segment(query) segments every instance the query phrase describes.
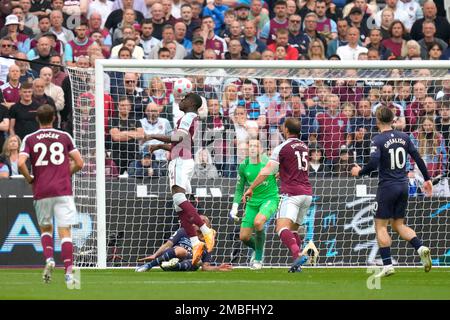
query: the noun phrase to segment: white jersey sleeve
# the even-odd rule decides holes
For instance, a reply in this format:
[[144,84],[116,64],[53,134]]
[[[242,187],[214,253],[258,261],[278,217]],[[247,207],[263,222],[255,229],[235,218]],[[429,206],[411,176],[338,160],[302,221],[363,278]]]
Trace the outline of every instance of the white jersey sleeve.
[[190,113],[187,113],[183,116],[177,129],[185,131],[188,133],[189,133],[190,129],[193,124],[193,123],[197,116],[197,114],[189,112]]
[[281,150],[284,145],[285,144],[282,144],[278,146],[272,151],[272,154],[270,158],[271,161],[276,161],[274,162],[280,163],[279,157],[280,153]]

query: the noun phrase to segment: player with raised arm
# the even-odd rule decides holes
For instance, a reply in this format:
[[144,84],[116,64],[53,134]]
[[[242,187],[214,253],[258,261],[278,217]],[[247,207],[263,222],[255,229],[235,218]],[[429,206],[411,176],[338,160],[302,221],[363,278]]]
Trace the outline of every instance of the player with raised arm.
[[[162,144],[149,145],[149,152],[161,149],[170,151],[169,176],[170,185],[175,209],[181,221],[181,225],[189,237],[193,247],[193,263],[197,264],[202,255],[205,244],[208,252],[211,252],[215,243],[215,231],[207,226],[200,217],[197,211],[190,201],[186,197],[186,193],[191,194],[191,186],[190,181],[194,171],[193,148],[193,138],[198,126],[198,110],[202,105],[202,99],[198,94],[192,93],[188,93],[179,104],[179,109],[185,113],[178,121],[176,128],[171,136],[159,135],[146,135],[143,140],[150,140],[155,139],[164,143]],[[193,224],[198,226],[204,237],[205,243],[199,240]]]
[[297,233],[296,233],[306,214],[312,201],[312,188],[308,176],[308,146],[303,142],[299,138],[301,127],[299,120],[295,118],[287,118],[284,124],[283,133],[285,140],[282,144],[275,148],[270,159],[264,168],[260,172],[249,188],[245,193],[242,200],[246,202],[248,197],[251,200],[257,187],[266,180],[267,177],[277,173],[279,170],[279,176],[281,184],[281,202],[279,211],[276,218],[276,231],[280,237],[282,242],[290,251],[294,261],[288,272],[296,272],[301,271],[301,267],[308,259],[308,252],[312,252],[313,257],[312,262],[314,264],[317,257],[317,249],[311,240],[302,252],[300,249],[300,239]]
[[[18,163],[18,168],[28,183],[33,184],[34,205],[41,233],[41,241],[46,262],[43,277],[44,282],[50,283],[55,263],[53,255],[54,251],[53,230],[53,218],[55,218],[59,236],[61,240],[61,256],[64,262],[66,285],[73,285],[75,281],[72,271],[73,259],[73,248],[71,234],[71,226],[78,223],[76,208],[72,192],[71,175],[82,169],[84,162],[79,152],[76,148],[72,137],[67,133],[53,128],[53,123],[56,118],[54,107],[44,104],[37,109],[37,119],[39,123],[40,129],[33,133],[25,136],[21,146]],[[26,163],[30,159],[33,176],[29,172]]]
[[[215,270],[222,271],[227,271],[232,269],[231,265],[227,264],[222,264],[218,266],[210,266],[211,254],[204,250],[201,257],[201,263],[195,264],[197,265],[192,264],[192,246],[189,238],[183,228],[179,228],[155,253],[138,261],[151,261],[141,266],[136,268],[136,272],[144,272],[148,271],[154,267],[158,266],[169,271],[195,271],[201,266],[202,270],[209,271]],[[206,216],[200,215],[201,219],[210,227],[211,227],[209,220]],[[202,235],[197,226],[193,225],[196,230],[200,240],[203,240]]]
[[376,120],[380,133],[371,140],[371,153],[369,163],[362,168],[355,164],[350,173],[355,177],[367,175],[378,168],[379,172],[379,180],[376,198],[378,204],[375,216],[375,227],[380,254],[383,262],[383,270],[374,277],[382,277],[391,275],[395,273],[392,263],[390,250],[391,238],[386,227],[390,224],[400,237],[410,243],[418,253],[425,268],[425,272],[429,272],[432,266],[429,248],[424,246],[422,242],[417,236],[414,230],[406,226],[404,222],[408,200],[408,180],[406,172],[407,153],[413,158],[424,178],[423,189],[426,195],[431,196],[432,192],[432,183],[425,164],[409,137],[406,133],[391,129],[394,115],[390,108],[381,107],[376,110]]
[[[265,234],[264,225],[278,209],[279,201],[278,187],[275,175],[271,174],[261,185],[255,188],[253,196],[246,204],[245,209],[245,213],[242,219],[240,231],[240,240],[247,246],[254,250],[254,257],[251,262],[251,270],[258,270],[262,268],[262,261],[265,239]],[[270,159],[267,156],[262,154],[262,148],[259,140],[253,139],[248,142],[249,156],[240,164],[238,172],[238,180],[234,197],[232,209],[230,215],[236,222],[239,221],[238,215],[238,207],[241,201],[245,186],[250,186]],[[255,229],[255,236],[251,235]]]

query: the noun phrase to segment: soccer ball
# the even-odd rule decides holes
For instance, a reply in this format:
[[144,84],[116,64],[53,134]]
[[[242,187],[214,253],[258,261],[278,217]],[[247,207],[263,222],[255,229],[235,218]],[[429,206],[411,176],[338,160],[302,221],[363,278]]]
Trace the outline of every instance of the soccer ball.
[[176,94],[180,96],[184,96],[191,92],[193,88],[193,86],[190,80],[186,78],[179,78],[181,79],[177,79],[174,83],[174,87],[173,89]]

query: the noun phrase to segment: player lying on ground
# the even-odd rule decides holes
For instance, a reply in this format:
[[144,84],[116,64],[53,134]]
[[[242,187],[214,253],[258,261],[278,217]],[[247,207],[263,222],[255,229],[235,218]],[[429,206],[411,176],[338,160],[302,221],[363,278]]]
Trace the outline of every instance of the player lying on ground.
[[223,263],[217,266],[211,264],[209,260],[202,261],[196,265],[193,265],[191,259],[180,260],[179,258],[174,258],[161,264],[161,269],[165,271],[197,271],[200,267],[202,271],[230,271],[233,269],[231,264],[227,264]]
[[[275,175],[272,174],[259,186],[255,188],[252,198],[246,203],[244,217],[243,215],[240,231],[240,240],[247,246],[254,250],[254,257],[251,262],[251,269],[257,270],[262,268],[262,261],[265,239],[265,234],[264,225],[278,209],[279,199],[278,188]],[[245,186],[250,186],[253,182],[262,168],[266,165],[269,160],[267,156],[262,154],[262,148],[259,140],[253,139],[248,142],[248,150],[249,156],[240,164],[238,172],[238,180],[234,197],[232,209],[230,215],[236,222],[239,221],[238,212],[238,207],[241,201]],[[251,235],[255,229],[255,236]]]
[[279,171],[279,176],[281,184],[281,203],[279,211],[276,218],[276,231],[280,237],[282,242],[290,251],[294,261],[288,272],[296,272],[301,271],[301,267],[308,259],[308,251],[313,255],[311,262],[315,264],[318,251],[311,240],[301,253],[300,248],[300,238],[297,231],[302,223],[312,201],[312,188],[308,176],[308,163],[309,159],[308,146],[299,139],[300,132],[300,123],[298,119],[292,118],[287,118],[283,127],[283,135],[286,140],[282,144],[275,148],[270,159],[264,168],[260,172],[242,198],[243,202],[246,203],[248,199],[252,200],[257,187],[261,184],[266,182],[267,177],[273,176]]
[[[194,271],[198,269],[201,262],[202,268],[202,270],[207,271],[217,270],[224,271],[231,269],[231,265],[225,264],[218,266],[211,266],[210,262],[211,260],[211,255],[205,250],[203,250],[200,263],[192,264],[192,246],[189,238],[183,228],[179,228],[153,255],[139,260],[140,261],[146,261],[151,260],[151,261],[137,268],[136,267],[136,272],[145,272],[156,266],[161,266],[168,262],[165,266],[173,271]],[[209,219],[205,216],[201,215],[201,219],[211,228]],[[200,240],[202,241],[203,237],[197,226],[194,225]]]
[[[194,163],[192,151],[194,135],[198,126],[198,110],[202,105],[202,99],[198,94],[192,93],[188,93],[182,100],[179,105],[179,109],[185,113],[178,122],[173,134],[169,136],[161,135],[146,135],[143,140],[151,140],[155,139],[164,142],[164,144],[150,145],[148,150],[151,152],[161,149],[170,151],[169,178],[173,199],[174,207],[180,218],[181,224],[191,241],[193,248],[193,255],[192,259],[195,265],[200,260],[205,244],[208,252],[211,252],[215,243],[215,231],[209,228],[201,219],[196,209],[186,197],[186,193],[191,194],[191,186],[190,182],[194,171]],[[196,231],[193,225],[197,225],[200,229],[204,237],[205,243],[201,242],[198,238]]]
[[[66,284],[70,285],[74,284],[72,269],[73,257],[73,248],[71,234],[71,226],[78,223],[77,214],[72,192],[71,175],[82,169],[84,163],[79,152],[76,148],[70,135],[62,131],[53,129],[53,123],[56,119],[54,107],[46,104],[37,109],[37,118],[40,129],[24,138],[21,146],[18,163],[18,168],[28,183],[33,184],[34,205],[41,233],[41,242],[46,263],[43,275],[44,282],[50,283],[52,272],[55,266],[54,256],[53,223],[53,217],[55,219],[61,241],[61,256],[64,263]],[[33,177],[28,170],[26,163],[30,159]]]
[[394,273],[390,252],[391,238],[386,228],[390,223],[393,229],[401,238],[409,242],[418,253],[426,272],[430,271],[431,265],[430,251],[417,236],[414,230],[406,226],[404,222],[408,200],[408,181],[406,171],[407,153],[413,158],[424,178],[423,190],[427,196],[432,196],[432,183],[425,164],[408,135],[402,132],[392,129],[394,114],[388,107],[379,107],[376,112],[376,120],[380,133],[372,139],[370,160],[367,165],[362,168],[357,165],[351,169],[351,173],[354,177],[367,175],[379,167],[379,183],[376,197],[378,206],[375,216],[375,226],[379,250],[384,266],[382,271],[376,277],[388,276]]

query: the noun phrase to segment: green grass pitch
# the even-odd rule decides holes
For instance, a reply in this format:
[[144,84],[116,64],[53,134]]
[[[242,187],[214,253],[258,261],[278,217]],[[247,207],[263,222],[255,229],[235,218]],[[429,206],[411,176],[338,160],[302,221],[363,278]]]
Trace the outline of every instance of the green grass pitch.
[[58,269],[54,272],[52,284],[45,284],[41,281],[41,269],[0,269],[0,300],[9,299],[165,299],[171,300],[198,299],[206,300],[233,299],[275,300],[280,299],[397,299],[450,299],[450,268],[436,268],[426,274],[422,269],[404,268],[397,268],[395,275],[381,280],[380,289],[367,289],[367,280],[371,276],[366,269],[341,269],[305,268],[301,273],[289,274],[286,269],[264,269],[260,271],[253,271],[246,269],[236,269],[230,272],[164,272],[157,269],[144,273],[136,273],[130,269],[100,270],[81,270],[81,290],[68,290],[63,280],[63,269]]

